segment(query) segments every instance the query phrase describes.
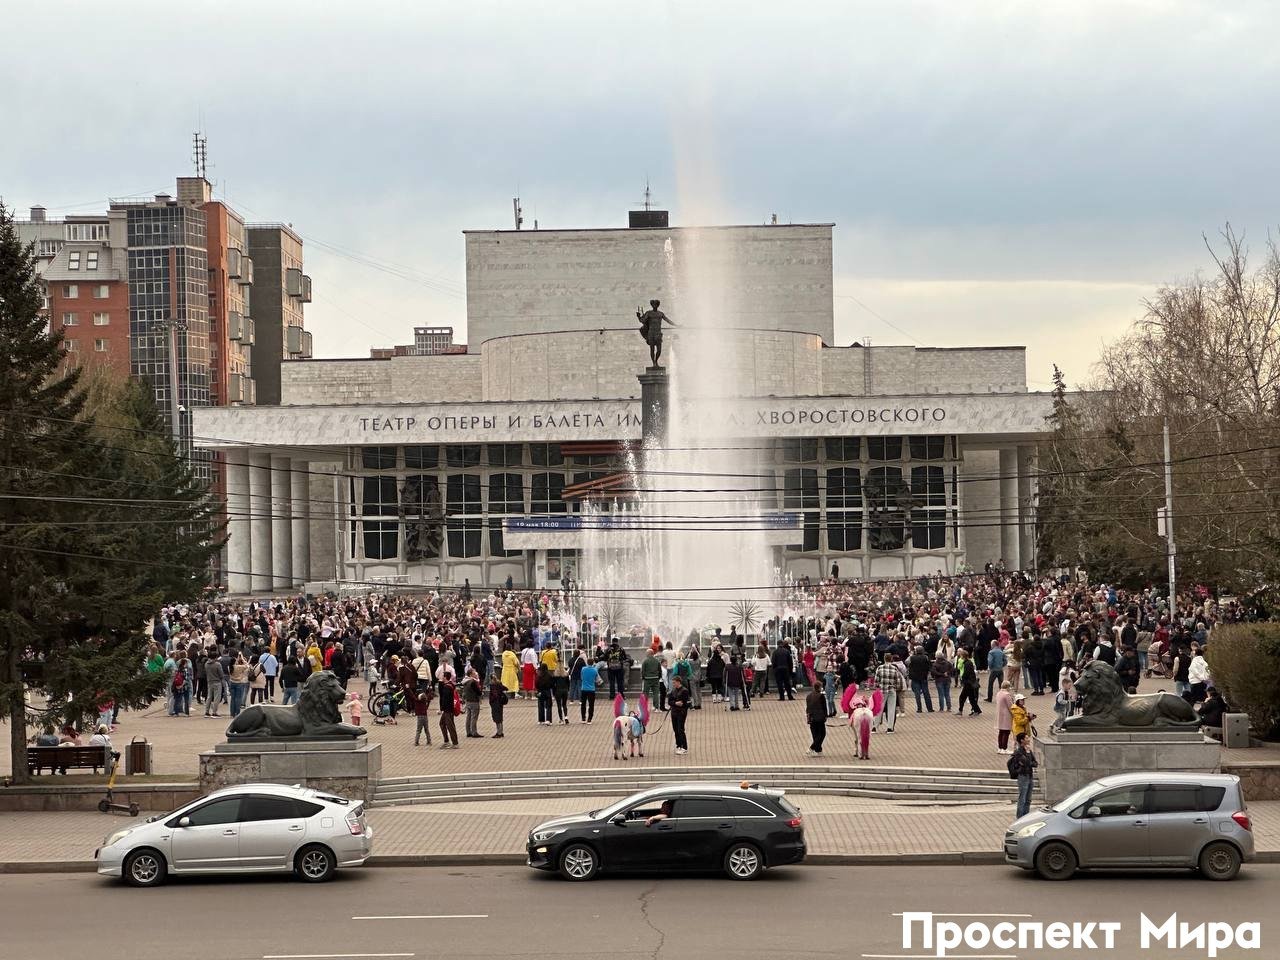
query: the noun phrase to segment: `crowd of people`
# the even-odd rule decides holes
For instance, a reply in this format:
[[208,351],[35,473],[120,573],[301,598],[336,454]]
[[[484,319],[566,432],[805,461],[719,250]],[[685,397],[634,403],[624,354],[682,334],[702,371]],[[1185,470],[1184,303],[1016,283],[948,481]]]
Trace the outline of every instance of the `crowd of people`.
[[[225,704],[231,717],[254,702],[293,702],[311,672],[330,669],[350,691],[350,707],[359,715],[361,688],[373,723],[398,723],[401,712],[416,716],[415,743],[431,743],[434,710],[443,747],[458,747],[455,718],[465,715],[464,737],[478,737],[481,708],[487,702],[496,738],[503,738],[504,707],[513,699],[535,700],[539,725],[594,723],[598,696],[642,692],[655,709],[669,715],[678,753],[688,752],[686,719],[709,699],[729,711],[748,710],[763,696],[790,701],[807,688],[806,718],[813,732],[809,751],[821,754],[828,721],[842,713],[851,721],[873,714],[872,729],[890,734],[913,700],[917,713],[938,710],[980,716],[983,702],[994,705],[997,751],[1008,752],[1010,738],[1029,731],[1034,712],[1026,698],[1051,697],[1057,725],[1072,711],[1076,671],[1092,659],[1108,662],[1130,690],[1146,675],[1166,678],[1202,711],[1206,726],[1216,726],[1224,705],[1214,689],[1203,653],[1214,625],[1253,614],[1236,601],[1221,603],[1204,591],[1180,597],[1173,609],[1157,589],[1130,591],[1066,579],[993,572],[985,575],[858,583],[829,580],[787,595],[788,608],[746,637],[734,627],[697,632],[680,639],[608,634],[573,592],[498,590],[479,597],[467,591],[418,595],[292,598],[268,602],[219,602],[162,609],[156,618],[147,669],[165,675],[166,707],[172,716],[189,716],[194,703],[215,718]],[[856,753],[869,756],[855,724]]]

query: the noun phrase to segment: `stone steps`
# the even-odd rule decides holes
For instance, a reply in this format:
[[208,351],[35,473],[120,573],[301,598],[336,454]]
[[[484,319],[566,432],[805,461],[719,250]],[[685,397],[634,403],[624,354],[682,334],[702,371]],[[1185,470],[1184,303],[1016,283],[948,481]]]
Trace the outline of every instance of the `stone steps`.
[[989,771],[910,770],[899,768],[822,767],[699,767],[611,768],[603,770],[521,771],[391,778],[378,782],[373,805],[546,798],[556,796],[617,796],[672,782],[735,782],[745,779],[761,785],[781,788],[793,792],[921,802],[971,803],[1008,802],[1016,797],[1016,783]]

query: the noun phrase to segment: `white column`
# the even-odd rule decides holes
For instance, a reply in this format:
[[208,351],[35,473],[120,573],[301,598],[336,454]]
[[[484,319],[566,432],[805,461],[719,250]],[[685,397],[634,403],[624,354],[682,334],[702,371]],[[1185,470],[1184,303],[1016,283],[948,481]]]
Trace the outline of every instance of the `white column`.
[[1018,482],[1018,507],[1020,538],[1020,554],[1023,567],[1033,568],[1036,564],[1035,545],[1034,476],[1037,463],[1034,446],[1022,445],[1017,448]]
[[1001,448],[999,452],[1000,530],[1001,553],[1007,569],[1011,570],[1020,569],[1020,536],[1018,512],[1018,458],[1016,448]]
[[272,581],[272,556],[271,483],[270,454],[253,452],[249,456],[249,494],[251,519],[252,569],[251,588],[253,592],[267,593],[271,591]]
[[226,496],[228,520],[227,533],[227,584],[230,593],[241,594],[250,592],[251,586],[251,526],[248,516],[250,511],[249,496],[249,469],[246,450],[241,449],[228,450],[226,457]]
[[296,583],[303,583],[311,579],[310,570],[310,502],[309,461],[291,460],[290,482],[292,509],[292,524],[291,537],[293,578]]
[[292,522],[290,463],[289,457],[274,455],[270,459],[271,471],[271,486],[272,568],[273,590],[278,592],[290,589],[295,582],[292,567]]

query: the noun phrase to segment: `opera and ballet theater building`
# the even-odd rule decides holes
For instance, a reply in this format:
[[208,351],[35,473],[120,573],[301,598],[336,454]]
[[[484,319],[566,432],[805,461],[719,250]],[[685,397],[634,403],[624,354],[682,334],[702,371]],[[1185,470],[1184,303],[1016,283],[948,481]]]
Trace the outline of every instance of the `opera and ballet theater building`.
[[[1004,562],[1010,569],[1031,564],[1034,552],[1035,443],[1046,434],[1051,397],[1028,391],[1023,346],[940,348],[838,343],[833,328],[832,224],[779,224],[698,228],[670,227],[661,211],[643,211],[627,229],[466,231],[467,353],[284,362],[279,406],[200,407],[193,412],[196,440],[226,457],[229,528],[224,564],[229,592],[262,594],[375,582],[433,586],[558,586],[564,577],[590,577],[580,540],[583,513],[623,489],[642,430],[639,375],[651,362],[635,313],[655,297],[676,325],[667,329],[662,362],[704,399],[682,411],[678,392],[671,416],[696,419],[702,448],[694,461],[771,515],[794,517],[769,536],[777,568],[794,576],[825,577],[836,563],[842,578],[902,578]],[[754,466],[735,484],[739,451],[747,450]]]

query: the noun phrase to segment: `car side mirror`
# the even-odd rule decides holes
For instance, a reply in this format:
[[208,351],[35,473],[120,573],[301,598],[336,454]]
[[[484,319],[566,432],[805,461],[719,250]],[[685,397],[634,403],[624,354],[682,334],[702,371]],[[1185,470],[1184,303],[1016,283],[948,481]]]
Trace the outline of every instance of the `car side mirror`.
[[1099,817],[1102,815],[1102,811],[1100,807],[1096,805],[1090,805],[1086,811],[1086,816],[1091,818],[1095,817]]
[[179,819],[177,823],[177,827],[182,828],[190,827],[191,823],[189,816],[184,816]]
[[623,826],[627,821],[625,814],[619,813],[611,817],[609,822],[613,825],[618,826]]

